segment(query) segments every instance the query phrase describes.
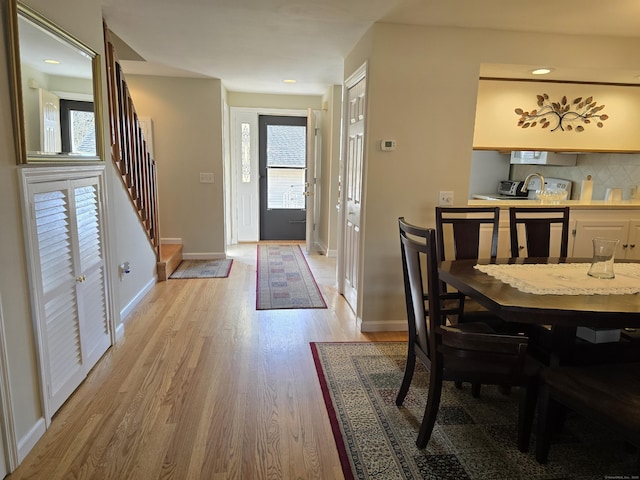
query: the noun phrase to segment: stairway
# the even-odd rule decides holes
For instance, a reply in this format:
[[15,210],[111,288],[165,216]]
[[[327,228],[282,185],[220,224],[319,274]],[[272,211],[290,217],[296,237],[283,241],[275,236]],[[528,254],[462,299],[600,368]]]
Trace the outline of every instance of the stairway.
[[178,267],[182,260],[183,244],[160,244],[160,260],[157,264],[157,271],[158,281],[166,281],[169,277]]

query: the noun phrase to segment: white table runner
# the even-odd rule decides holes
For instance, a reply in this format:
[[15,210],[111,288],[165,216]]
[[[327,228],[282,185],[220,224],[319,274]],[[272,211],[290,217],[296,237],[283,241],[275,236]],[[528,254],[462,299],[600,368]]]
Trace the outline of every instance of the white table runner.
[[634,294],[640,292],[640,263],[616,263],[614,267],[615,279],[600,279],[586,275],[591,263],[568,263],[566,264],[503,264],[475,265],[476,269],[494,277],[526,293],[545,295],[601,295]]

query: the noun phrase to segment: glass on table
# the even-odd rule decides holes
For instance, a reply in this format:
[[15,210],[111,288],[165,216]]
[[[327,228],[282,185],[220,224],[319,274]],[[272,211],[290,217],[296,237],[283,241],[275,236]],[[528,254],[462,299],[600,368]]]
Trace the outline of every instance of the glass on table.
[[614,269],[615,251],[619,242],[619,239],[610,239],[599,237],[592,238],[593,246],[593,259],[588,274],[593,277],[604,279],[611,279],[615,278]]

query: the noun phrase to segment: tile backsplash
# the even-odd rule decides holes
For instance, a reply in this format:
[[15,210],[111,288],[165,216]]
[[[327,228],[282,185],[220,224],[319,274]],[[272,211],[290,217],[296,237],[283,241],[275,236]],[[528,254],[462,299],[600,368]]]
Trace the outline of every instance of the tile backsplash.
[[511,165],[510,178],[520,180],[524,179],[528,174],[536,172],[548,177],[567,179],[573,181],[571,199],[579,199],[582,180],[586,180],[588,175],[591,175],[593,182],[593,200],[603,200],[608,187],[618,187],[623,189],[623,200],[631,199],[637,185],[640,189],[640,154],[598,153],[586,153],[577,155],[577,161],[575,166],[515,165]]

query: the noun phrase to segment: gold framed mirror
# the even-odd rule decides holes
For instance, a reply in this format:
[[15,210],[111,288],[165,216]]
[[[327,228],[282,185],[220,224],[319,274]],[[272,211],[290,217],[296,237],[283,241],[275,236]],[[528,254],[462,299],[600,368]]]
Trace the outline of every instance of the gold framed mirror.
[[101,96],[100,56],[86,45],[29,7],[14,0],[9,0],[9,30],[11,51],[10,55],[13,91],[14,125],[16,136],[18,163],[56,163],[98,161],[104,160]]

